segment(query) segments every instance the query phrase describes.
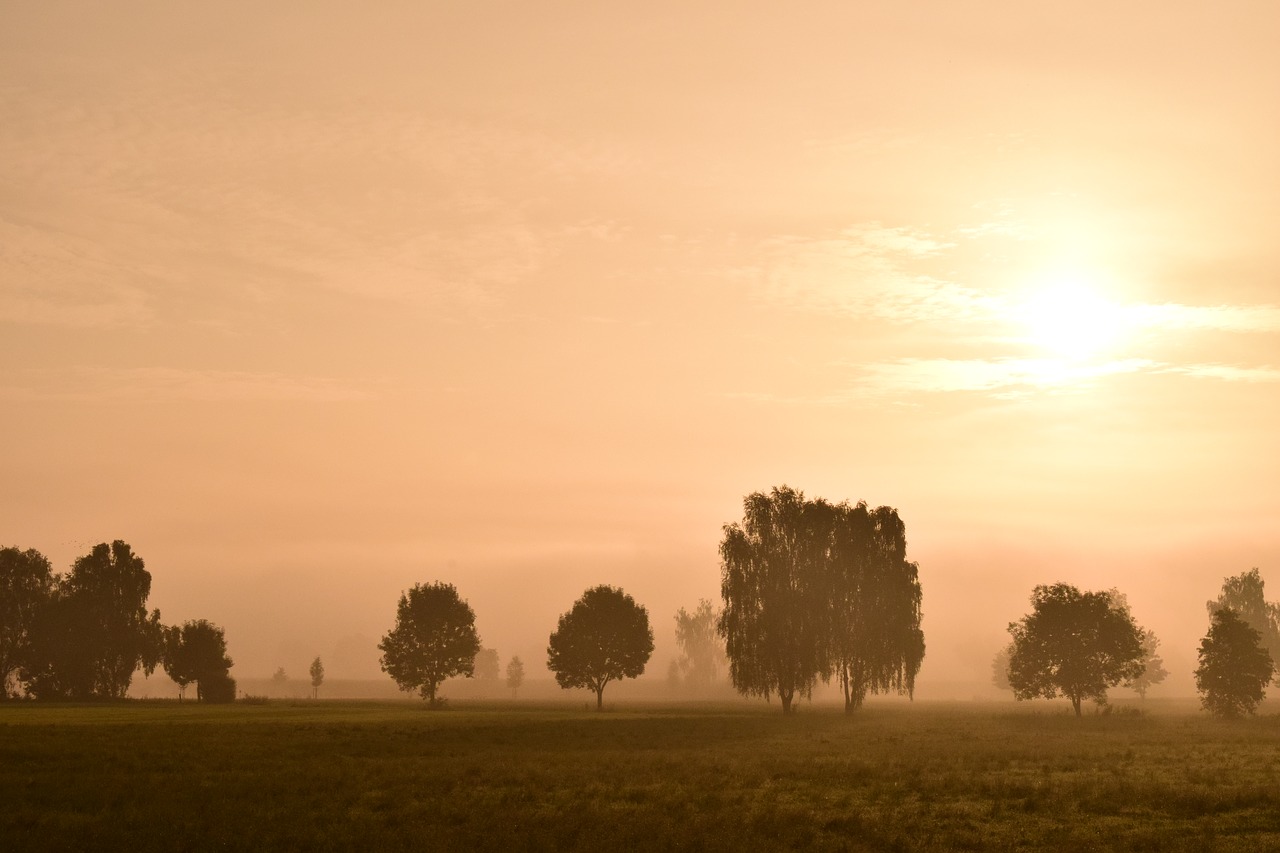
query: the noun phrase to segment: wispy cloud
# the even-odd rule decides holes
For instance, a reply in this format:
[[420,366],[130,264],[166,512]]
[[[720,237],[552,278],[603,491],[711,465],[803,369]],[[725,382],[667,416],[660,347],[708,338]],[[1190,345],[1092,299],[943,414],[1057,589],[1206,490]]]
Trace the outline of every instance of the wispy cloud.
[[362,400],[374,396],[370,390],[333,378],[218,370],[189,370],[160,367],[130,368],[78,367],[63,369],[31,369],[0,372],[0,400],[62,400],[85,401],[129,400],[278,401],[316,402],[336,402]]
[[905,228],[887,228],[878,223],[867,223],[818,240],[792,237],[773,238],[763,245],[764,260],[761,266],[763,298],[795,309],[842,313],[895,322],[973,322],[990,316],[999,307],[991,297],[975,289],[947,282],[910,268],[913,263],[935,257],[955,245],[921,231]]

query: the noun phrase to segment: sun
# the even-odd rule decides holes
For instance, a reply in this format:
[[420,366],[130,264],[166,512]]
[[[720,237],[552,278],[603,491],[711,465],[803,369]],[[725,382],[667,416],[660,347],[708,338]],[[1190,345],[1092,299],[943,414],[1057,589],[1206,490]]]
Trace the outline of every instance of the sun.
[[1060,358],[1082,361],[1092,358],[1114,347],[1122,338],[1125,324],[1123,308],[1100,295],[1082,276],[1070,274],[1058,274],[1048,278],[1015,308],[1015,317],[1024,328],[1026,341]]

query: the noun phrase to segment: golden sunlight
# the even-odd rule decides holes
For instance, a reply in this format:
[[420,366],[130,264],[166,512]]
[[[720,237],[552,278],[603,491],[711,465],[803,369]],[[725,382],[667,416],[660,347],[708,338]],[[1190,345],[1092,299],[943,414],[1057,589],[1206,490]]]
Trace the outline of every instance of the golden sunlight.
[[1060,274],[1050,278],[1015,309],[1015,317],[1025,329],[1025,341],[1069,360],[1086,360],[1116,345],[1123,336],[1125,324],[1124,308],[1098,294],[1083,276]]

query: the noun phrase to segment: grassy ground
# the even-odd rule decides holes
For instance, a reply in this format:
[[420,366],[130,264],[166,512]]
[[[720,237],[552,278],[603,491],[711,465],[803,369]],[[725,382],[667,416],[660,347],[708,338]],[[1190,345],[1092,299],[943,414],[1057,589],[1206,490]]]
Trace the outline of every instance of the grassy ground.
[[809,708],[786,720],[771,706],[653,706],[595,714],[573,706],[465,705],[434,713],[410,703],[283,702],[215,707],[155,702],[75,707],[0,706],[0,850],[179,849],[774,849],[1280,849],[1280,716],[1228,723],[1185,712],[1099,715],[1077,720],[1053,707],[929,703],[869,707],[850,719],[834,709]]

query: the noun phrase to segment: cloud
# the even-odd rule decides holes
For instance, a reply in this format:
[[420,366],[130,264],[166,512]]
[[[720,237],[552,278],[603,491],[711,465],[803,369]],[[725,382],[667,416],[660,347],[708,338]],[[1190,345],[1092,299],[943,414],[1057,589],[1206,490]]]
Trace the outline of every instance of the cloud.
[[894,361],[874,363],[861,368],[856,392],[860,395],[973,392],[1007,392],[1018,389],[1029,390],[1079,386],[1107,376],[1150,370],[1155,363],[1141,359],[1118,360],[1095,364],[1084,364],[1062,359],[927,359],[905,358]]
[[799,310],[835,312],[896,322],[976,322],[990,316],[998,307],[994,299],[975,289],[940,280],[909,268],[914,263],[936,257],[955,244],[939,240],[924,232],[906,228],[887,228],[875,222],[848,228],[833,236],[817,239],[781,237],[766,241],[762,248],[765,258],[758,268],[763,279],[762,298]]
[[63,369],[32,369],[9,371],[0,375],[0,400],[59,400],[82,401],[135,400],[260,401],[339,402],[367,399],[375,395],[369,390],[333,378],[287,376],[283,374],[212,370],[190,370],[160,367],[130,368],[78,367]]

